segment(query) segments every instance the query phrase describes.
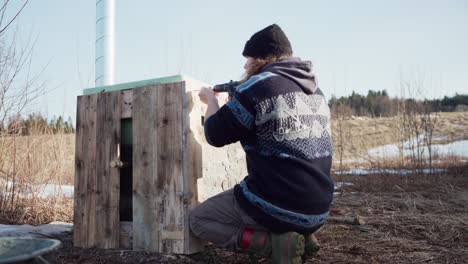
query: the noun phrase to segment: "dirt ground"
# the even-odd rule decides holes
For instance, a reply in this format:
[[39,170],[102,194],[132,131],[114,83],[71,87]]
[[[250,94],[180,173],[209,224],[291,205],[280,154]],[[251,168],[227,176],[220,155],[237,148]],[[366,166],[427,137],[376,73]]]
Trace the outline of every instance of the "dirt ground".
[[[372,176],[375,183],[387,178],[385,188],[365,188],[373,183],[367,180],[366,185],[358,184],[347,187],[335,196],[331,213],[332,219],[317,234],[322,249],[314,256],[306,260],[305,263],[468,263],[468,179],[467,168],[465,164],[456,176],[443,175],[405,182],[395,179],[392,184],[388,179],[391,175]],[[188,256],[160,254],[138,251],[86,249],[72,247],[72,233],[58,237],[63,243],[63,247],[46,258],[52,263],[212,263],[270,263],[269,259],[241,253],[230,252],[209,245],[204,252]],[[340,219],[348,218],[354,219],[358,216],[362,224],[343,223]],[[349,176],[348,180],[353,182],[353,176]],[[423,177],[420,175],[413,175],[409,177]]]

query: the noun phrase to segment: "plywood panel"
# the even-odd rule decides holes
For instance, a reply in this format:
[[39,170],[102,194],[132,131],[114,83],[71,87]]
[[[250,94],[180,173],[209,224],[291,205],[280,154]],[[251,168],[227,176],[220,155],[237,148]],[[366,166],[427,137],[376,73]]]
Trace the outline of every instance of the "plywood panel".
[[96,239],[98,247],[103,248],[119,248],[119,233],[120,227],[119,210],[120,188],[120,172],[119,168],[112,168],[110,165],[111,161],[118,158],[118,150],[120,143],[121,91],[113,92],[99,93],[97,100],[97,118],[96,122],[97,132],[97,142],[96,140],[97,149],[96,162],[97,180],[95,185],[97,190],[96,211]]
[[158,155],[159,155],[157,143],[158,129],[157,109],[163,106],[157,105],[157,91],[156,86],[149,86],[133,90],[132,131],[133,129],[133,249],[138,249],[154,251],[159,251],[160,212],[162,202],[159,195],[155,191],[159,183],[157,174],[158,168]]
[[77,102],[76,146],[75,155],[75,169],[74,222],[74,245],[78,247],[90,247],[95,246],[96,228],[96,217],[95,213],[96,193],[95,185],[96,181],[96,113],[97,95],[79,96]]

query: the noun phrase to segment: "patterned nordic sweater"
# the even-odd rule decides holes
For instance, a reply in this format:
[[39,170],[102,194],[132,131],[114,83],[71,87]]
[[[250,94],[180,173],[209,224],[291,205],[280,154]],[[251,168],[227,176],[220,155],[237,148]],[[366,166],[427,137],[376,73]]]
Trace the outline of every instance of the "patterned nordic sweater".
[[305,234],[314,232],[326,222],[333,194],[333,182],[330,176],[332,156],[332,145],[330,125],[330,112],[322,91],[315,86],[315,81],[310,62],[302,61],[298,58],[290,58],[266,65],[261,72],[238,86],[231,101],[222,107],[205,122],[205,137],[211,145],[219,147],[239,141],[246,153],[248,176],[234,187],[235,196],[242,209],[260,224],[277,233],[294,231]]

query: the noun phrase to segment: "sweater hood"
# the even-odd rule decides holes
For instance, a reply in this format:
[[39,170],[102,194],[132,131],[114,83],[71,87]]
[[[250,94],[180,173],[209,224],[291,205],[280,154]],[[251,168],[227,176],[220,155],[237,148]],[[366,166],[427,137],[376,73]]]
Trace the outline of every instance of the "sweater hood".
[[307,94],[311,94],[315,92],[317,86],[316,83],[312,65],[311,61],[302,61],[300,58],[294,57],[280,60],[266,65],[262,68],[261,72],[269,72],[277,74],[289,79],[293,81],[300,86],[303,91]]

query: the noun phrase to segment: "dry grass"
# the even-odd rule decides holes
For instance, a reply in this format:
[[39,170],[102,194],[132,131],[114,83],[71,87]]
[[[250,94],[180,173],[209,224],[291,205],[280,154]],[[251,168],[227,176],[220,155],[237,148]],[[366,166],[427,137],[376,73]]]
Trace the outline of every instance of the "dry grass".
[[8,136],[4,135],[0,137],[0,145],[2,146],[1,157],[0,178],[5,179],[9,177],[11,180],[14,174],[18,179],[25,179],[32,180],[32,183],[38,184],[42,183],[73,184],[74,178],[74,162],[75,140],[74,134],[55,134],[48,133],[44,134],[37,134],[29,136]]
[[42,224],[54,221],[72,221],[73,201],[59,196],[45,197],[37,187],[42,184],[55,184],[60,185],[73,184],[74,142],[74,135],[54,134],[50,131],[44,131],[44,129],[31,129],[31,136],[24,136],[0,134],[0,222],[15,223]]
[[37,198],[19,198],[19,201],[16,201],[16,206],[13,208],[7,205],[0,215],[0,223],[15,224],[21,224],[40,225],[49,223],[54,221],[69,222],[73,222],[73,200],[71,199],[61,197],[41,198],[35,197]]
[[[349,117],[344,120],[342,128],[343,132],[343,159],[352,159],[361,158],[368,159],[367,151],[372,148],[383,145],[398,143],[400,138],[399,135],[399,122],[397,117],[380,118],[358,117]],[[468,112],[454,112],[452,113],[439,113],[434,133],[434,140],[433,144],[445,144],[451,142],[468,138]],[[339,159],[337,150],[339,149],[338,145],[338,121],[332,119],[332,129],[334,141],[335,155],[335,160]]]
[[[453,183],[464,183],[468,178],[468,162],[462,160],[458,157],[447,157],[438,161],[433,168],[432,174],[428,169],[422,172],[415,166],[403,168],[399,167],[396,161],[382,164],[387,166],[373,168],[372,172],[365,175],[345,174],[337,174],[332,171],[333,179],[337,182],[346,182],[354,184],[351,188],[368,192],[376,192],[406,189],[412,186],[416,186],[421,187],[426,186],[430,188],[436,185],[443,184],[449,179]],[[397,173],[399,169],[407,170],[403,173]]]

